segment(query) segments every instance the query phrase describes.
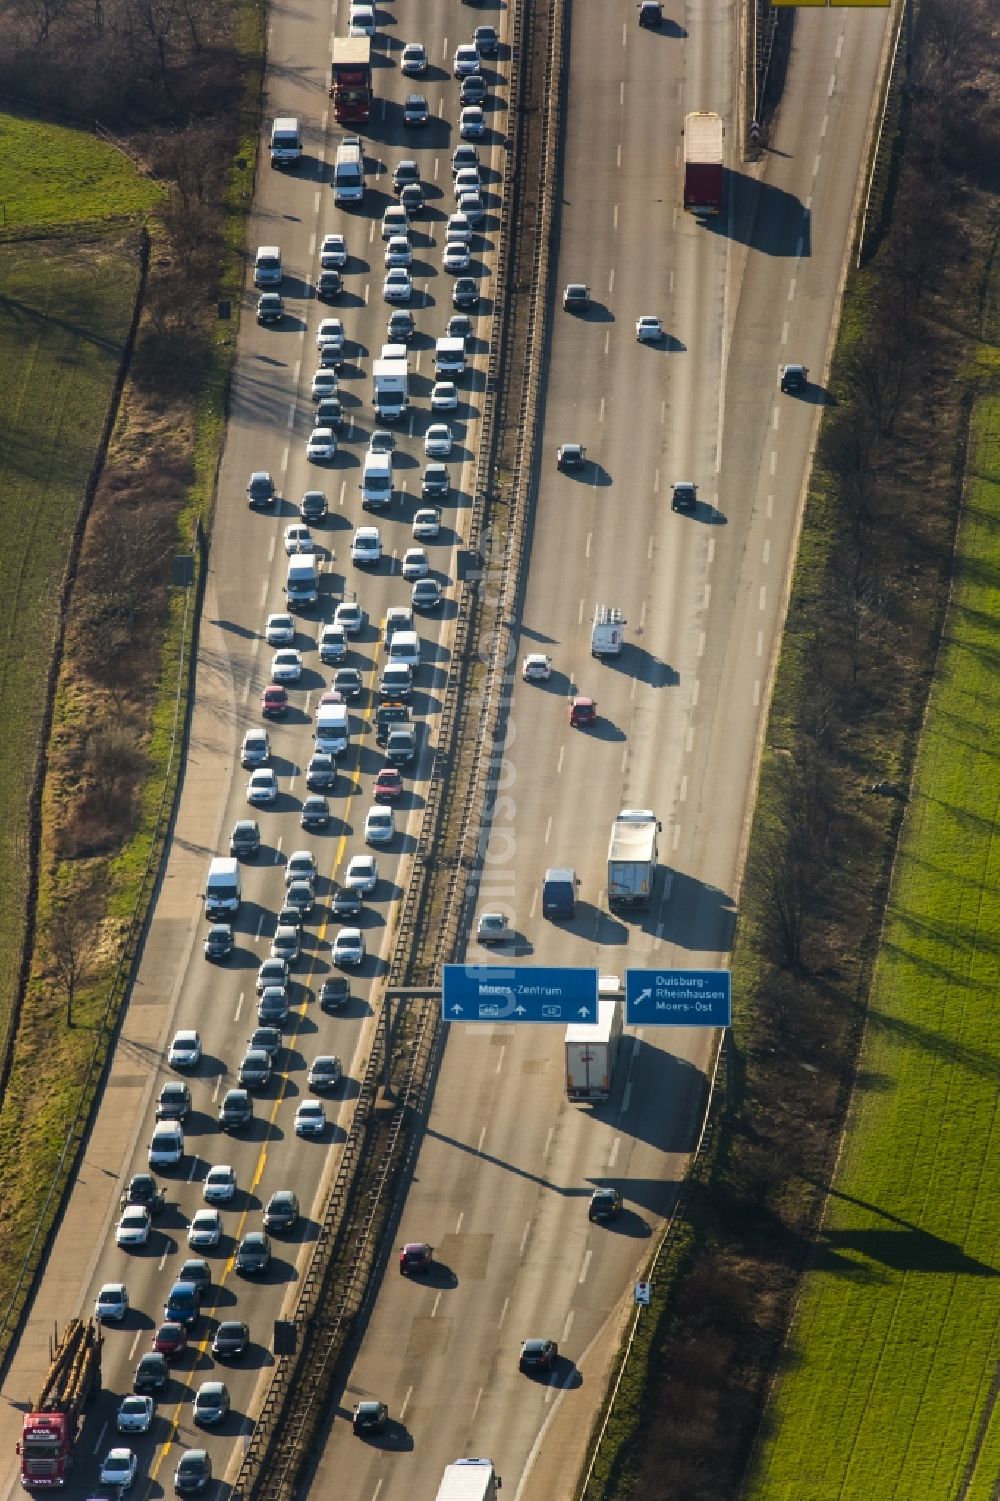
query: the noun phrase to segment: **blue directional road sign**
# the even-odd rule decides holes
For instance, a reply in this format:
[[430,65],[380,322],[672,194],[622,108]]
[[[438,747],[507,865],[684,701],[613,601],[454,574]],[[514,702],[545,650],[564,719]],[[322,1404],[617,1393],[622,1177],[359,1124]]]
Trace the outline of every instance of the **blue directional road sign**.
[[571,1023],[596,1023],[598,1016],[598,972],[597,968],[445,964],[442,994],[442,1016],[447,1021],[567,1024]]
[[626,1024],[636,1026],[698,1026],[727,1027],[731,1025],[731,973],[727,970],[628,970],[626,974]]

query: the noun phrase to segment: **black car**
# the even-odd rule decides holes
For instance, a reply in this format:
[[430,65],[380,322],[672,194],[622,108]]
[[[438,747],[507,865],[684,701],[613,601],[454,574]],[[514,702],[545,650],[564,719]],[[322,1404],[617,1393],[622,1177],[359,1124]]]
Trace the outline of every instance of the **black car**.
[[638,7],[639,11],[639,27],[658,28],[662,25],[663,17],[661,0],[642,0]]
[[248,1047],[264,1050],[272,1059],[282,1047],[282,1036],[279,1030],[272,1026],[260,1026],[254,1030],[248,1042]]
[[236,1271],[244,1275],[264,1273],[270,1264],[271,1250],[269,1237],[264,1232],[254,1231],[246,1233],[238,1245],[235,1261]]
[[348,979],[344,975],[333,974],[324,978],[321,983],[319,993],[319,1002],[322,1009],[329,1010],[339,1010],[344,1008],[350,1000],[350,988]]
[[421,484],[421,496],[425,499],[444,499],[449,495],[450,481],[449,472],[445,464],[438,462],[431,462],[426,465],[423,474]]
[[806,390],[808,371],[803,365],[795,363],[782,366],[780,388],[783,393],[798,393]]
[[429,107],[425,97],[418,94],[411,94],[406,97],[403,110],[403,123],[407,126],[418,126],[425,125],[429,118]]
[[463,78],[460,89],[460,101],[462,105],[482,105],[487,97],[487,87],[482,75],[476,74]]
[[202,1492],[212,1480],[212,1466],[210,1457],[204,1449],[189,1449],[184,1451],[176,1468],[174,1476],[175,1491],[180,1494],[190,1494]]
[[179,1276],[181,1280],[193,1284],[201,1297],[211,1285],[211,1273],[208,1262],[203,1257],[188,1258],[182,1265]]
[[283,321],[284,315],[284,302],[280,294],[273,292],[263,292],[259,298],[257,308],[257,321],[262,324],[271,324]]
[[313,1062],[308,1070],[307,1081],[309,1089],[317,1093],[322,1093],[335,1090],[339,1087],[343,1077],[343,1069],[340,1059],[334,1055],[320,1055]]
[[387,1421],[388,1413],[386,1403],[368,1400],[359,1403],[354,1407],[352,1417],[352,1430],[355,1435],[382,1431]]
[[256,857],[260,849],[261,838],[259,826],[255,820],[240,820],[234,825],[230,838],[230,855],[242,859],[248,859]]
[[276,929],[282,927],[293,927],[301,930],[304,922],[304,912],[300,906],[292,905],[287,902],[279,910],[276,922]]
[[133,1390],[137,1393],[154,1393],[160,1391],[170,1379],[169,1367],[165,1355],[157,1352],[149,1352],[141,1357],[133,1376]]
[[269,1054],[262,1049],[249,1048],[240,1063],[237,1075],[238,1083],[241,1088],[248,1091],[265,1088],[270,1081],[272,1072]]
[[276,986],[270,986],[265,989],[257,1005],[257,1020],[264,1024],[282,1026],[287,1019],[289,1012],[289,1003],[287,993],[284,987]]
[[617,1189],[609,1187],[595,1189],[592,1195],[589,1207],[588,1216],[591,1221],[600,1222],[605,1222],[615,1219],[619,1214],[622,1204],[622,1198],[620,1193]]
[[321,491],[310,490],[304,493],[299,506],[299,514],[305,522],[314,522],[324,519],[328,512],[328,506],[325,494]]
[[363,687],[363,681],[359,669],[348,667],[336,670],[333,678],[332,687],[343,694],[346,699],[353,699],[359,696]]
[[325,269],[320,272],[317,278],[316,285],[317,297],[321,300],[333,300],[342,292],[342,278],[340,272],[335,269]]
[[551,1371],[559,1350],[556,1342],[549,1339],[526,1339],[521,1346],[519,1361],[519,1370],[530,1373]]
[[253,1104],[246,1089],[239,1088],[228,1090],[219,1109],[218,1118],[220,1126],[224,1131],[231,1132],[245,1127],[253,1118]]
[[300,815],[300,824],[303,829],[321,829],[326,827],[330,820],[330,809],[327,799],[322,794],[314,794],[307,797],[303,803]]
[[679,482],[671,485],[673,510],[690,512],[696,510],[697,500],[697,486],[690,482]]
[[363,898],[361,893],[352,888],[342,887],[333,894],[331,901],[331,912],[334,917],[342,921],[360,914],[363,907]]
[[275,503],[276,495],[276,489],[271,475],[267,472],[252,472],[246,490],[247,501],[252,505],[270,506]]
[[302,880],[294,880],[288,884],[285,895],[285,906],[297,909],[300,915],[300,921],[312,911],[315,898],[314,887],[310,881]]
[[340,428],[343,421],[343,409],[341,399],[335,396],[328,396],[320,399],[314,410],[315,426],[320,427]]
[[245,1354],[249,1341],[249,1332],[247,1323],[236,1321],[224,1321],[218,1325],[212,1341],[211,1349],[213,1356],[219,1359],[237,1359]]
[[499,45],[499,36],[495,27],[491,25],[480,25],[474,30],[473,41],[481,57],[491,58],[497,56]]
[[452,294],[453,305],[458,309],[468,310],[477,308],[479,303],[479,293],[476,281],[470,277],[458,277],[453,285]]
[[585,462],[586,454],[586,447],[577,443],[567,443],[561,445],[557,451],[557,469],[564,470],[578,468]]
[[148,1173],[139,1173],[132,1176],[128,1185],[121,1195],[120,1204],[122,1209],[130,1205],[138,1205],[147,1209],[151,1215],[155,1215],[163,1209],[165,1201],[164,1191],[158,1187],[152,1175]]
[[410,342],[415,332],[415,321],[413,315],[409,310],[397,309],[390,314],[387,325],[387,337],[392,342]]
[[298,1198],[292,1190],[279,1190],[272,1195],[265,1208],[263,1218],[266,1229],[270,1231],[287,1231],[293,1229],[298,1221],[300,1212]]
[[590,306],[590,290],[588,286],[582,283],[568,283],[564,289],[563,296],[563,308],[570,311],[586,311]]
[[398,194],[407,183],[420,183],[420,173],[418,163],[413,160],[407,159],[399,162],[393,172],[393,189]]
[[336,781],[336,763],[332,755],[327,752],[315,752],[311,758],[306,768],[306,785],[310,790],[319,791],[328,791],[334,788]]
[[204,941],[204,952],[207,959],[213,961],[218,961],[226,958],[233,952],[233,933],[231,925],[227,923],[216,923],[211,926]]

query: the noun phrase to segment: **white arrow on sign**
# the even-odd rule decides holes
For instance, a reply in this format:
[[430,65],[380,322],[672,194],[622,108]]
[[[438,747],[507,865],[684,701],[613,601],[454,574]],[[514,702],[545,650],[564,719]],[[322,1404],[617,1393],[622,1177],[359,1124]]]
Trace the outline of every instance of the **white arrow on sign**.
[[459,1003],[453,1003],[450,1009],[451,1015],[461,1015],[463,1012],[463,1006]]
[[520,1015],[526,1014],[526,1008],[520,1005],[515,1007],[515,1014]]
[[582,1005],[578,1010],[578,1016],[585,1019],[590,1015],[590,1008]]
[[633,1004],[637,1005],[652,997],[652,990],[648,988],[640,992],[634,999]]

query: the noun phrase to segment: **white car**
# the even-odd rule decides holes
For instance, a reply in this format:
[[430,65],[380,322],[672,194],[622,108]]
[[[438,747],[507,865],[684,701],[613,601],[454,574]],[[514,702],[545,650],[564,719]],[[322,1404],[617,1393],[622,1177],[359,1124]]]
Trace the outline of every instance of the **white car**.
[[296,682],[301,678],[302,670],[302,655],[296,648],[286,648],[276,652],[272,658],[271,673],[271,680],[276,683],[287,682]]
[[313,1137],[322,1135],[325,1131],[327,1122],[324,1106],[320,1100],[307,1098],[301,1101],[296,1110],[294,1121],[295,1135],[302,1137]]
[[333,665],[342,661],[348,652],[346,637],[343,627],[338,624],[330,623],[322,627],[318,643],[320,659],[325,665]]
[[246,792],[247,802],[253,805],[270,804],[276,800],[278,788],[276,775],[273,769],[268,767],[262,767],[253,772],[247,783]]
[[300,522],[289,523],[285,528],[283,534],[284,550],[288,556],[300,553],[312,553],[315,549],[314,539],[308,526]]
[[336,606],[334,616],[334,624],[340,626],[347,636],[357,635],[363,627],[365,618],[364,612],[356,601],[343,601]]
[[317,330],[316,339],[317,348],[322,352],[329,350],[336,352],[342,352],[345,344],[345,332],[342,320],[337,317],[328,317],[321,320]]
[[143,1246],[147,1243],[151,1226],[150,1214],[143,1206],[131,1205],[124,1210],[117,1224],[115,1235],[116,1244],[120,1249],[135,1246]]
[[525,656],[522,663],[522,677],[524,681],[547,681],[551,675],[552,666],[551,659],[544,654],[530,653]]
[[358,527],[354,534],[351,547],[352,562],[358,566],[369,566],[378,564],[382,555],[382,544],[380,530],[376,527]]
[[335,433],[330,427],[317,427],[312,430],[306,445],[306,456],[310,461],[328,460],[335,457],[337,449]]
[[129,1300],[126,1286],[121,1283],[107,1283],[102,1286],[95,1301],[95,1317],[98,1322],[122,1322],[129,1311]]
[[463,168],[471,167],[478,170],[480,166],[480,154],[478,149],[475,145],[468,143],[460,143],[452,150],[451,165],[453,178]]
[[427,428],[424,439],[424,450],[426,455],[432,457],[448,457],[452,451],[453,442],[450,426],[446,423],[436,423]]
[[468,243],[462,240],[449,240],[446,244],[443,256],[443,266],[446,271],[457,274],[468,270],[471,263],[471,256]]
[[369,855],[355,855],[350,860],[344,878],[344,884],[350,889],[369,895],[376,888],[378,881],[378,867],[376,857]]
[[340,930],[337,935],[332,947],[332,962],[339,967],[361,965],[367,952],[363,934],[359,928],[348,927]]
[[455,196],[459,198],[466,193],[479,193],[481,189],[481,181],[478,166],[464,166],[455,172],[453,181]]
[[253,769],[266,763],[270,759],[271,749],[269,736],[266,729],[253,727],[245,732],[241,748],[241,764],[244,768]]
[[151,1425],[154,1412],[154,1402],[152,1396],[136,1394],[128,1394],[121,1400],[116,1417],[116,1428],[121,1433],[146,1433]]
[[453,381],[435,381],[431,395],[431,409],[437,411],[456,409],[459,403],[457,388]]
[[383,292],[384,300],[388,303],[399,303],[411,301],[412,293],[412,280],[407,269],[403,267],[394,267],[388,271],[383,284]]
[[373,6],[369,4],[359,3],[355,0],[350,6],[349,15],[349,36],[375,36],[375,19]]
[[168,1063],[175,1068],[194,1068],[200,1060],[202,1051],[201,1035],[195,1030],[179,1030],[175,1035],[169,1047],[167,1058]]
[[412,533],[415,539],[422,540],[434,540],[439,536],[441,528],[441,510],[435,506],[419,509],[414,516],[412,524]]
[[405,208],[398,204],[391,204],[385,209],[381,223],[381,234],[383,240],[387,240],[396,235],[407,234],[409,222]]
[[381,846],[390,844],[394,838],[396,831],[392,808],[381,805],[373,805],[365,816],[364,837],[366,844]]
[[284,613],[268,615],[265,627],[265,639],[269,645],[276,647],[290,645],[294,642],[296,631],[295,624],[291,615]]
[[462,108],[460,115],[460,135],[462,139],[474,140],[482,138],[485,134],[485,120],[482,108],[477,105],[470,105]]
[[412,262],[412,249],[408,237],[403,235],[393,235],[386,243],[384,254],[384,262],[387,268],[400,267],[408,268]]
[[316,371],[312,379],[311,388],[311,396],[314,401],[318,401],[324,398],[335,396],[338,390],[338,377],[335,370],[327,368],[321,368]]
[[425,549],[418,547],[406,549],[402,562],[402,577],[411,582],[416,579],[425,577],[431,570]]
[[318,875],[316,858],[310,850],[296,850],[291,853],[286,862],[284,876],[286,888],[293,880],[307,880],[314,884]]
[[197,1209],[190,1222],[187,1232],[187,1243],[191,1249],[212,1249],[218,1245],[222,1235],[222,1222],[218,1209]]
[[347,264],[348,256],[345,235],[335,233],[324,235],[320,248],[320,264],[323,269],[341,269]]
[[480,72],[480,55],[477,46],[473,44],[461,44],[456,48],[453,66],[456,78],[463,78]]
[[137,1457],[131,1449],[123,1447],[115,1447],[110,1450],[100,1469],[99,1481],[102,1486],[113,1486],[124,1492],[132,1487],[137,1473]]
[[235,1172],[231,1165],[216,1165],[210,1168],[203,1185],[203,1198],[210,1203],[228,1203],[234,1198],[237,1184]]
[[427,68],[427,55],[425,47],[420,43],[406,43],[403,49],[400,60],[400,69],[402,74],[406,76],[419,76],[425,73]]
[[658,342],[662,337],[662,324],[660,318],[650,315],[642,315],[636,321],[636,337],[639,342]]
[[445,234],[447,255],[447,247],[459,242],[468,246],[471,240],[472,228],[470,223],[465,215],[456,212],[450,215],[447,222]]

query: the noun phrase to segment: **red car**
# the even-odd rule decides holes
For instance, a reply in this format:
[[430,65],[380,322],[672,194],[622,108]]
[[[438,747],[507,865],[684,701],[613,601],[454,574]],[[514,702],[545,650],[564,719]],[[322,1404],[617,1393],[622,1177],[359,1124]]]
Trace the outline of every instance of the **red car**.
[[392,803],[402,794],[403,788],[402,776],[396,767],[386,767],[379,772],[374,787],[374,798],[377,803]]
[[288,711],[288,696],[287,691],[283,686],[272,684],[264,689],[261,698],[261,709],[263,716],[272,718],[281,717]]
[[597,723],[596,706],[596,701],[590,698],[578,696],[572,699],[569,708],[569,721],[572,727],[585,727],[592,726]]
[[159,1326],[153,1339],[152,1348],[154,1352],[164,1355],[167,1359],[183,1354],[187,1346],[187,1333],[185,1327],[179,1323],[169,1322]]
[[404,1275],[424,1273],[430,1269],[432,1258],[432,1247],[424,1243],[407,1243],[400,1249],[399,1265],[400,1273]]

